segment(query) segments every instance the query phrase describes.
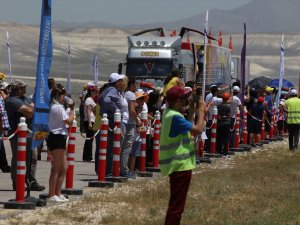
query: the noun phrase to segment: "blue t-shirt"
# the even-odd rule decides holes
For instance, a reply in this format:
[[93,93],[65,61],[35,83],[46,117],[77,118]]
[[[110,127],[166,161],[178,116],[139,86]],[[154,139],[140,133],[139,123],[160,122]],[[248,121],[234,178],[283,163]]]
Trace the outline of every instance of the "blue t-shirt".
[[268,105],[269,110],[268,114],[269,112],[272,116],[273,114],[273,109],[272,96],[271,95],[267,95],[265,98],[265,102],[266,101]]
[[185,118],[178,115],[174,115],[172,119],[170,132],[169,135],[171,137],[175,137],[181,134],[185,134],[189,132],[191,129],[193,125],[190,121],[186,120]]

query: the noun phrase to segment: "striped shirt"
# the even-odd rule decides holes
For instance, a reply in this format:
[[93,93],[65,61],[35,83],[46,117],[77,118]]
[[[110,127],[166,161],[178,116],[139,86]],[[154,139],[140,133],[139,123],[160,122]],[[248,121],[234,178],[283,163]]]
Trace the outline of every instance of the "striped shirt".
[[5,108],[5,104],[3,99],[0,95],[0,113],[2,121],[2,125],[3,129],[8,130],[10,130],[10,127],[7,113]]

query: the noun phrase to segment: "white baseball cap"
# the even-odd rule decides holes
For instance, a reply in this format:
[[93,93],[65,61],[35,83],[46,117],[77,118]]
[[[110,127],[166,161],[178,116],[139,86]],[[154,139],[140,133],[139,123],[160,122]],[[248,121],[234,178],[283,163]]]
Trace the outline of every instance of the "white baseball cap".
[[233,88],[233,92],[239,92],[240,90],[241,89],[237,86],[234,86]]
[[292,89],[290,92],[291,95],[296,96],[298,95],[298,93],[296,89]]
[[117,82],[117,81],[125,78],[125,75],[116,73],[112,73],[111,75],[110,73],[109,82],[109,83],[113,83]]
[[0,89],[2,90],[6,89],[9,85],[8,83],[3,81],[0,85]]

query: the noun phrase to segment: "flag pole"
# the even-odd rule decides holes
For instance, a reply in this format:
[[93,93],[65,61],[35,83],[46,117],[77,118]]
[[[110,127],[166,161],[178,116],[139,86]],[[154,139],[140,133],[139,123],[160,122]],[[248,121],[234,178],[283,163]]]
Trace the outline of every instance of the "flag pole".
[[284,34],[282,34],[281,44],[280,59],[280,71],[279,84],[277,96],[276,101],[276,121],[278,120],[279,112],[279,106],[281,93],[282,85],[284,77]]
[[10,78],[10,82],[12,82],[12,74],[11,59],[11,54],[10,47],[9,34],[7,30],[7,43],[8,57],[9,68]]
[[241,89],[240,96],[239,94],[242,104],[243,105],[244,105],[244,101],[245,85],[246,67],[246,50],[247,46],[246,42],[246,24],[244,21],[244,36],[243,45],[241,53],[241,69],[240,67],[241,73]]
[[203,65],[203,71],[202,88],[202,98],[204,101],[205,97],[205,93],[206,79],[206,55],[207,41],[207,37],[208,21],[208,11],[207,9],[206,14],[205,26],[204,35],[204,48]]
[[71,53],[70,44],[68,40],[68,51],[67,55],[68,63],[68,75],[67,79],[66,90],[67,94],[71,94]]

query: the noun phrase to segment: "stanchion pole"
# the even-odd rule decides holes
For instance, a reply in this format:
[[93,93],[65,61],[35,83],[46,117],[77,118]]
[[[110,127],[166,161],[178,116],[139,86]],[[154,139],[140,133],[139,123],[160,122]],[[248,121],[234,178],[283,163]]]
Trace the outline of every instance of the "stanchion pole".
[[16,202],[24,202],[25,183],[26,171],[26,158],[27,130],[27,125],[24,121],[20,121],[18,130],[19,128],[18,135],[18,140],[17,159],[17,165],[16,184]]
[[161,126],[160,121],[160,112],[158,111],[157,110],[155,116],[154,131],[153,144],[153,148],[152,163],[154,168],[158,168],[159,166],[159,156],[160,138],[160,130]]
[[108,130],[109,128],[108,123],[107,114],[103,114],[103,117],[101,121],[101,126],[99,127],[100,131],[100,135],[99,152],[98,159],[94,159],[97,160],[98,160],[98,180],[96,181],[90,181],[88,184],[89,187],[114,187],[114,183],[109,181],[105,181],[106,169],[106,164],[107,146]]
[[248,108],[244,107],[244,111],[243,126],[243,144],[247,144],[248,142],[247,138],[248,139],[247,121],[247,116],[248,114],[247,109]]
[[274,107],[273,111],[274,121],[274,125],[273,123],[274,128],[273,133],[273,137],[277,137],[277,118],[276,114],[277,116],[277,111],[275,107]]
[[[135,173],[139,176],[144,177],[152,177],[153,175],[153,173],[151,172],[147,172],[146,169],[146,148],[147,148],[146,144],[147,128],[148,114],[146,111],[142,111],[141,115],[141,119],[143,128],[142,132],[140,133],[141,143],[141,154],[139,158],[139,172]],[[148,171],[152,171],[150,167],[148,170]]]
[[269,132],[269,139],[273,138],[274,128],[274,115],[272,115],[271,120],[271,124]]
[[139,168],[140,172],[145,172],[146,158],[146,141],[147,123],[147,113],[146,111],[142,111],[141,116],[142,125],[144,129],[143,130],[140,134],[141,140],[141,154],[139,158]]
[[77,122],[78,121],[74,120],[72,126],[69,128],[70,130],[67,145],[67,153],[68,169],[66,175],[66,182],[65,189],[60,190],[63,194],[74,195],[82,195],[83,193],[84,192],[80,189],[75,189],[73,188],[74,174],[74,168],[75,154],[76,138]]
[[216,106],[214,106],[213,109],[213,113],[212,118],[213,118],[211,130],[211,141],[210,150],[210,154],[212,154],[212,155],[216,153],[216,145],[217,129],[217,119],[218,111]]
[[246,144],[240,145],[240,132],[239,134],[240,128],[240,112],[239,108],[236,109],[235,120],[235,124],[233,128],[234,130],[234,147],[229,149],[230,151],[235,152],[241,152],[248,151],[252,148]]
[[264,141],[265,139],[265,121],[266,117],[264,113],[262,120],[262,124],[261,135],[261,141]]
[[120,147],[121,137],[121,115],[120,110],[116,110],[115,114],[114,115],[114,129],[113,148],[113,177],[119,177],[120,175],[120,155],[121,151]]
[[72,126],[73,127],[70,127],[69,137],[67,145],[67,155],[68,169],[66,175],[66,181],[65,188],[73,188],[74,172],[75,151],[75,142],[76,138],[75,136],[77,124],[77,123],[74,119]]
[[235,137],[234,146],[235,148],[239,148],[240,134],[239,135],[240,121],[240,111],[237,107],[235,119],[236,120],[235,123]]
[[[18,134],[17,132],[18,138],[17,156],[16,181],[16,198],[15,200],[4,203],[4,208],[9,209],[35,209],[36,205],[36,203],[32,202],[26,202],[25,199],[24,194],[25,190],[26,168],[26,155],[27,135],[27,125],[25,121],[25,117],[21,117],[20,119],[20,123],[18,125]],[[28,169],[30,170],[30,168],[27,168]]]
[[159,163],[159,157],[160,139],[160,130],[161,126],[160,119],[160,112],[158,111],[156,111],[155,116],[154,128],[153,143],[152,160],[152,167],[147,167],[146,170],[150,172],[160,172]]
[[105,181],[106,169],[106,163],[107,147],[108,129],[108,123],[107,114],[104,114],[102,120],[100,130],[100,141],[99,148],[98,171],[98,181]]
[[114,115],[114,124],[113,147],[113,166],[112,177],[106,177],[106,181],[117,182],[125,182],[129,179],[126,177],[121,177],[120,174],[120,165],[121,141],[121,114],[119,109],[117,109]]

